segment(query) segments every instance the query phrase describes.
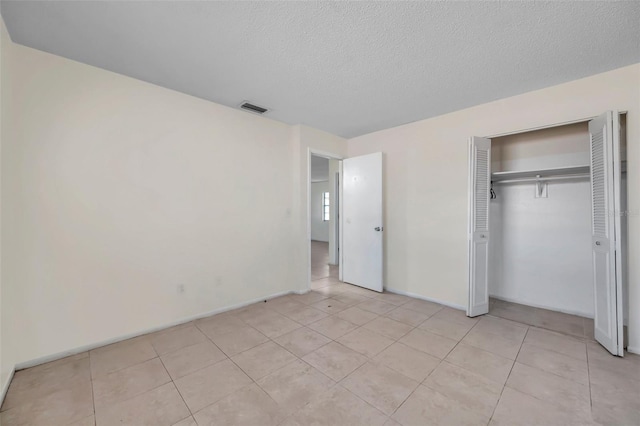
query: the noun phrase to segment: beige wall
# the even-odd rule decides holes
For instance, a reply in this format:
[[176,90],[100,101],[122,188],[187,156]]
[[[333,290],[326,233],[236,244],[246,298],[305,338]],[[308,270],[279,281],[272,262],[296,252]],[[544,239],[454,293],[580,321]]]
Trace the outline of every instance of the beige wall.
[[307,290],[309,269],[307,217],[308,150],[313,149],[341,154],[346,151],[346,140],[305,126],[293,126],[226,107],[12,43],[13,93],[9,100],[17,133],[6,141],[3,136],[2,181],[3,235],[2,303],[3,345],[3,371],[51,358],[89,346],[135,334],[280,293]]
[[[4,307],[5,339],[13,343],[4,360],[10,364],[18,364],[169,324],[208,312],[291,290],[294,286],[290,272],[293,241],[292,129],[288,125],[205,101],[14,44],[14,87],[12,108],[19,131],[11,141],[3,141],[2,167],[3,253],[2,287]],[[177,291],[184,284],[184,294]]]
[[[640,254],[640,63],[616,70],[567,83],[351,139],[348,143],[348,155],[352,156],[381,151],[385,153],[386,225],[385,283],[387,287],[463,306],[467,304],[467,219],[468,137],[473,136],[491,136],[596,116],[607,110],[615,109],[628,111],[628,154],[630,259],[637,259]],[[640,283],[640,263],[631,260],[629,279],[629,324],[630,346],[640,352],[640,308]]]
[[[2,197],[2,187],[1,183],[2,173],[2,152],[4,149],[5,141],[10,137],[10,118],[11,78],[10,66],[11,62],[12,44],[3,22],[0,18],[0,240],[2,233],[2,211],[4,204]],[[9,379],[13,366],[5,354],[7,347],[4,337],[3,327],[7,326],[8,322],[3,320],[3,307],[6,303],[5,298],[2,292],[2,248],[0,244],[0,398],[2,397]]]

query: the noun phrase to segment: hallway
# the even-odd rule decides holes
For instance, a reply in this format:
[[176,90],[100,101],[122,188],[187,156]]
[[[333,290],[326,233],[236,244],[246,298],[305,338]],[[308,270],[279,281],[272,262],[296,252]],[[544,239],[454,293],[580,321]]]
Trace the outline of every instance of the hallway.
[[311,243],[311,279],[312,281],[328,277],[338,278],[338,265],[329,265],[329,242],[316,241],[312,240]]

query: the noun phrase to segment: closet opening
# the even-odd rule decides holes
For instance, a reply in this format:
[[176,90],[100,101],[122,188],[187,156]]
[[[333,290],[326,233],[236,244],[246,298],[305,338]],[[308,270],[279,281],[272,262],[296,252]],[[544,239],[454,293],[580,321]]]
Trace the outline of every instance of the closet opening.
[[[623,331],[618,332],[617,322],[627,324],[626,287],[627,278],[626,257],[626,114],[609,114],[596,119],[492,138],[472,138],[471,146],[470,227],[470,302],[468,313],[472,317],[485,313],[581,338],[598,340],[615,355],[622,355]],[[619,127],[619,138],[612,137]]]

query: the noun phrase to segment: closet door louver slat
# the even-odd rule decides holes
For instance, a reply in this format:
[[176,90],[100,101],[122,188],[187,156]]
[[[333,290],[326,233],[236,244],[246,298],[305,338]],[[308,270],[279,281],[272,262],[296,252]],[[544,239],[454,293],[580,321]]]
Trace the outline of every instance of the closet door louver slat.
[[488,270],[490,229],[489,228],[490,188],[491,140],[472,136],[469,143],[469,222],[469,303],[467,309],[467,315],[476,316],[488,313]]

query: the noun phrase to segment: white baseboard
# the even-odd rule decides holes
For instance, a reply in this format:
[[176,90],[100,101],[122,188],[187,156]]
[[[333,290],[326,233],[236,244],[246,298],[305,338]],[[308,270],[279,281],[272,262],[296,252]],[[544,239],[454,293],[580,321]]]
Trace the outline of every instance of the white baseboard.
[[628,353],[639,354],[640,356],[640,347],[630,347],[630,346],[626,348]]
[[407,292],[401,290],[390,288],[384,288],[385,291],[392,293],[406,296],[418,299],[440,304],[454,309],[466,311],[466,307],[456,304],[449,302],[427,297],[413,293]]
[[0,396],[0,407],[1,407],[7,394],[9,387],[10,384],[12,380],[16,370],[14,366],[10,371],[6,381],[2,384],[2,386]]
[[253,299],[236,304],[227,306],[210,311],[198,314],[167,323],[154,327],[145,329],[108,339],[49,355],[22,362],[16,364],[15,369],[17,371],[50,362],[80,353],[125,340],[165,329],[171,327],[232,310],[237,309],[256,303],[293,293],[300,294],[306,293],[306,291],[301,292],[295,291],[285,291],[258,298]]
[[543,309],[574,315],[587,318],[593,319],[593,314],[581,311],[574,310],[568,309],[563,309],[547,305],[541,304],[530,303],[525,301],[519,300],[512,298],[494,295],[490,294],[489,297],[499,300],[528,306]]

